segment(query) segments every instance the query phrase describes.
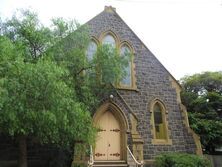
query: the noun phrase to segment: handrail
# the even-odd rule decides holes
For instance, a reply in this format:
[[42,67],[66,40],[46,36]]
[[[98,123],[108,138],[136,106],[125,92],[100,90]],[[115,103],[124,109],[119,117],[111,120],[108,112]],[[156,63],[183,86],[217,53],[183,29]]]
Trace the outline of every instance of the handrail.
[[88,167],[92,167],[94,163],[93,152],[92,145],[90,145],[90,158],[88,162]]
[[132,153],[128,146],[127,145],[127,149],[133,159],[136,164],[137,167],[138,165],[142,167],[143,167],[143,161],[139,162],[138,162]]

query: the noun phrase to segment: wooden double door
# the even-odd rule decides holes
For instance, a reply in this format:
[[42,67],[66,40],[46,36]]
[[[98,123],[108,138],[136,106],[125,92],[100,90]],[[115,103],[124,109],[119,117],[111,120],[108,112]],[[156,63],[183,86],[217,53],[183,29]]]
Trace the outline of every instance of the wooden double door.
[[98,130],[98,134],[96,144],[95,150],[94,152],[95,160],[120,160],[122,156],[121,153],[121,138],[120,123],[113,114],[113,113],[108,110],[102,114],[99,119],[97,123]]

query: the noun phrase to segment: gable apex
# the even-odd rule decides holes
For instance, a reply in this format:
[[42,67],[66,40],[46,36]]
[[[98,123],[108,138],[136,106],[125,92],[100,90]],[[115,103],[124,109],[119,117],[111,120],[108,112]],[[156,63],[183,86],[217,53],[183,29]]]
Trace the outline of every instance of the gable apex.
[[110,13],[115,13],[116,12],[116,8],[111,6],[105,6],[104,9],[105,12]]
[[[152,62],[156,61],[155,62],[159,65],[159,70],[163,69],[175,83],[180,89],[182,88],[178,81],[175,78],[149,49],[144,43],[137,35],[126,23],[120,16],[116,11],[116,8],[111,6],[105,6],[103,11],[94,17],[86,23],[90,28],[91,35],[95,36],[95,37],[101,41],[103,39],[101,39],[107,32],[111,32],[115,34],[114,37],[118,36],[117,37],[119,44],[123,43],[124,41],[128,43],[132,46],[134,53],[137,56],[141,57],[141,52],[146,52],[146,59],[148,59],[149,58],[153,60],[146,60]],[[152,64],[150,64],[151,68]],[[159,73],[161,73],[160,70]]]

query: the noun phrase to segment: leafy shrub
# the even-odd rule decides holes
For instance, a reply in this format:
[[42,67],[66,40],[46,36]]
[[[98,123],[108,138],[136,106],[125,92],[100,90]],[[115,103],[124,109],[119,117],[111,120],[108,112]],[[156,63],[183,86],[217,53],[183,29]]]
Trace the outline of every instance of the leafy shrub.
[[160,155],[155,158],[155,167],[211,167],[210,161],[205,158],[206,157],[191,154],[179,153],[165,153]]

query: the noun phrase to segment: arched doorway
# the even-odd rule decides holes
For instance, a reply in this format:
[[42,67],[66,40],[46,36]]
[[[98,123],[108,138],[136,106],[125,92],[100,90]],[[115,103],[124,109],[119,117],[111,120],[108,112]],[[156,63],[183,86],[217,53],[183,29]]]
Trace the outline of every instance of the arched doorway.
[[96,140],[96,144],[94,152],[94,159],[98,161],[103,161],[122,160],[126,160],[126,151],[127,133],[128,126],[125,115],[122,112],[117,106],[111,103],[106,103],[99,108],[95,114],[93,118],[94,124],[97,127],[98,131]]

